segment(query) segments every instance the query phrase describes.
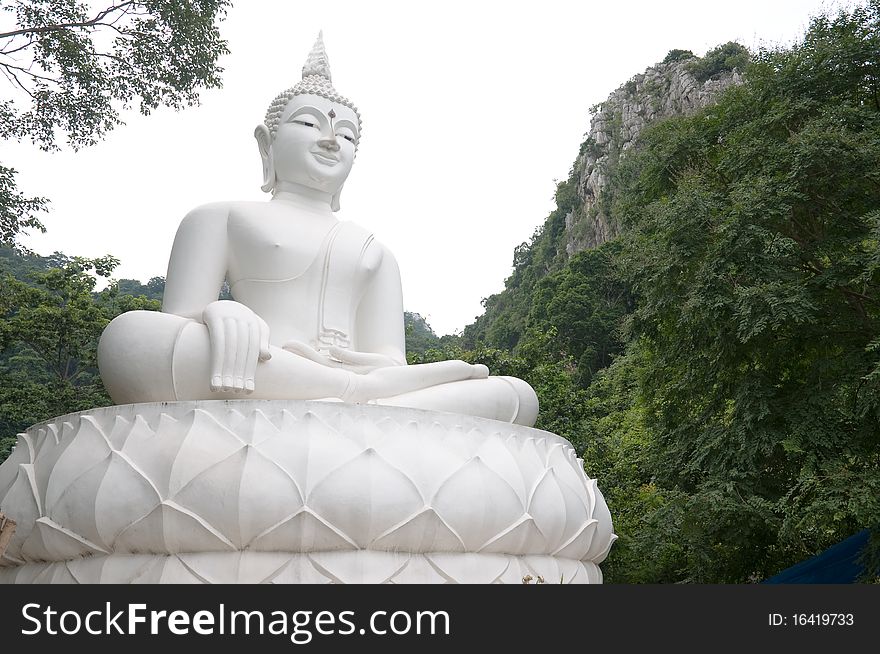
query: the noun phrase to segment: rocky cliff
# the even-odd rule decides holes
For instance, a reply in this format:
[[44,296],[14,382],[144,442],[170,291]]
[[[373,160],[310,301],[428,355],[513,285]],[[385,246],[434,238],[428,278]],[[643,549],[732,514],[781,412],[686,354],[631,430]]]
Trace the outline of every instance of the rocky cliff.
[[700,65],[703,60],[690,56],[685,56],[679,60],[660,63],[635,76],[612,93],[607,100],[595,107],[590,129],[573,167],[580,204],[565,216],[565,249],[568,257],[581,250],[597,246],[617,235],[618,228],[603,211],[599,201],[600,195],[621,156],[632,146],[643,128],[655,121],[673,116],[691,113],[713,102],[721,92],[742,79],[738,69],[719,66],[712,70]]

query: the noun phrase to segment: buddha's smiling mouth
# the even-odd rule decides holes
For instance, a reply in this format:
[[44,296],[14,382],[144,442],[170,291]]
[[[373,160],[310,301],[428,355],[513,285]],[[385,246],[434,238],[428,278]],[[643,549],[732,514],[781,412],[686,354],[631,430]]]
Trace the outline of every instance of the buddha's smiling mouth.
[[313,155],[320,163],[331,166],[335,165],[340,162],[337,158],[332,155],[321,153],[316,152],[312,152]]

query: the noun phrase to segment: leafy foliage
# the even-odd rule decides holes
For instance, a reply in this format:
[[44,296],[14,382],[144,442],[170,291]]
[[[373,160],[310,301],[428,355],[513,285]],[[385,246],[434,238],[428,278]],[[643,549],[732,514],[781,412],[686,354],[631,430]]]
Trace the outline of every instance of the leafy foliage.
[[426,321],[420,314],[411,312],[405,312],[404,316],[406,347],[407,354],[424,354],[429,348],[435,348],[440,346],[440,340]]
[[[160,106],[179,108],[197,103],[200,88],[219,88],[221,68],[217,64],[218,57],[229,52],[215,24],[224,18],[228,0],[150,0],[117,2],[97,11],[79,0],[31,0],[0,3],[0,10],[15,20],[13,29],[0,33],[0,71],[8,85],[8,92],[0,101],[0,138],[30,141],[44,150],[57,149],[62,137],[73,149],[93,144],[122,122],[120,111],[135,106],[145,115]],[[46,198],[26,198],[15,188],[15,169],[0,165],[0,243],[12,243],[21,231],[31,228],[42,229],[36,213],[46,210]]]
[[214,23],[224,15],[228,2],[221,0],[155,0],[119,2],[95,12],[86,3],[73,0],[33,0],[29,2],[4,3],[3,10],[15,15],[16,28],[0,34],[0,66],[8,82],[28,99],[29,107],[21,109],[10,99],[2,104],[0,134],[5,138],[29,138],[43,149],[54,149],[59,130],[74,148],[92,144],[120,122],[119,110],[135,103],[144,115],[162,105],[178,108],[198,102],[198,89],[219,87],[221,70],[216,63],[219,56],[228,52]]
[[688,69],[698,81],[703,82],[723,72],[737,69],[741,71],[747,66],[751,58],[747,49],[739,43],[733,42],[728,42],[709,51],[702,58],[698,58],[688,63]]
[[48,200],[44,198],[28,198],[17,189],[15,178],[16,170],[0,165],[0,244],[13,242],[17,234],[24,230],[34,228],[40,231],[46,231],[38,217],[38,213],[45,211]]
[[72,258],[57,254],[50,257],[22,256],[4,249],[0,273],[0,389],[0,461],[8,455],[16,433],[37,422],[68,413],[111,403],[102,385],[96,366],[96,350],[101,331],[112,318],[125,311],[136,309],[156,310],[160,306],[158,300],[122,294],[115,283],[99,293],[95,293],[96,277],[108,277],[118,262],[109,256],[94,259]]
[[692,51],[680,49],[671,49],[661,63],[666,64],[685,60],[696,57],[695,56]]

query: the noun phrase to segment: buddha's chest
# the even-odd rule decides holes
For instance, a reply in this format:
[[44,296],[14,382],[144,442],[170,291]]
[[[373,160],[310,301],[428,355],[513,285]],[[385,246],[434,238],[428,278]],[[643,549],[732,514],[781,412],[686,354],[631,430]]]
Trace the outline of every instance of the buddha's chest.
[[229,283],[244,279],[272,281],[294,280],[306,274],[311,268],[320,269],[319,260],[326,249],[335,223],[310,219],[302,216],[281,215],[276,211],[232,211],[227,224],[229,251]]

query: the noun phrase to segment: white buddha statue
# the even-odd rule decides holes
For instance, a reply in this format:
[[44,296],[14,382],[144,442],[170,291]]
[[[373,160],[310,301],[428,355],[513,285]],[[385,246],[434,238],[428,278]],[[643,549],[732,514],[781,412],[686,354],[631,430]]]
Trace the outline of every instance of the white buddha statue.
[[[335,91],[320,34],[297,85],[276,97],[255,133],[263,166],[263,190],[273,194],[269,202],[221,202],[197,207],[184,218],[177,232],[169,262],[162,312],[133,311],[119,316],[105,328],[98,350],[98,364],[106,387],[115,403],[219,399],[330,399],[444,411],[533,425],[539,411],[536,395],[528,384],[513,377],[490,377],[487,367],[454,360],[413,366],[406,364],[401,280],[394,255],[365,229],[336,219],[340,193],[352,166],[361,133],[361,119],[354,105]],[[234,301],[216,300],[224,280],[228,281]]]

